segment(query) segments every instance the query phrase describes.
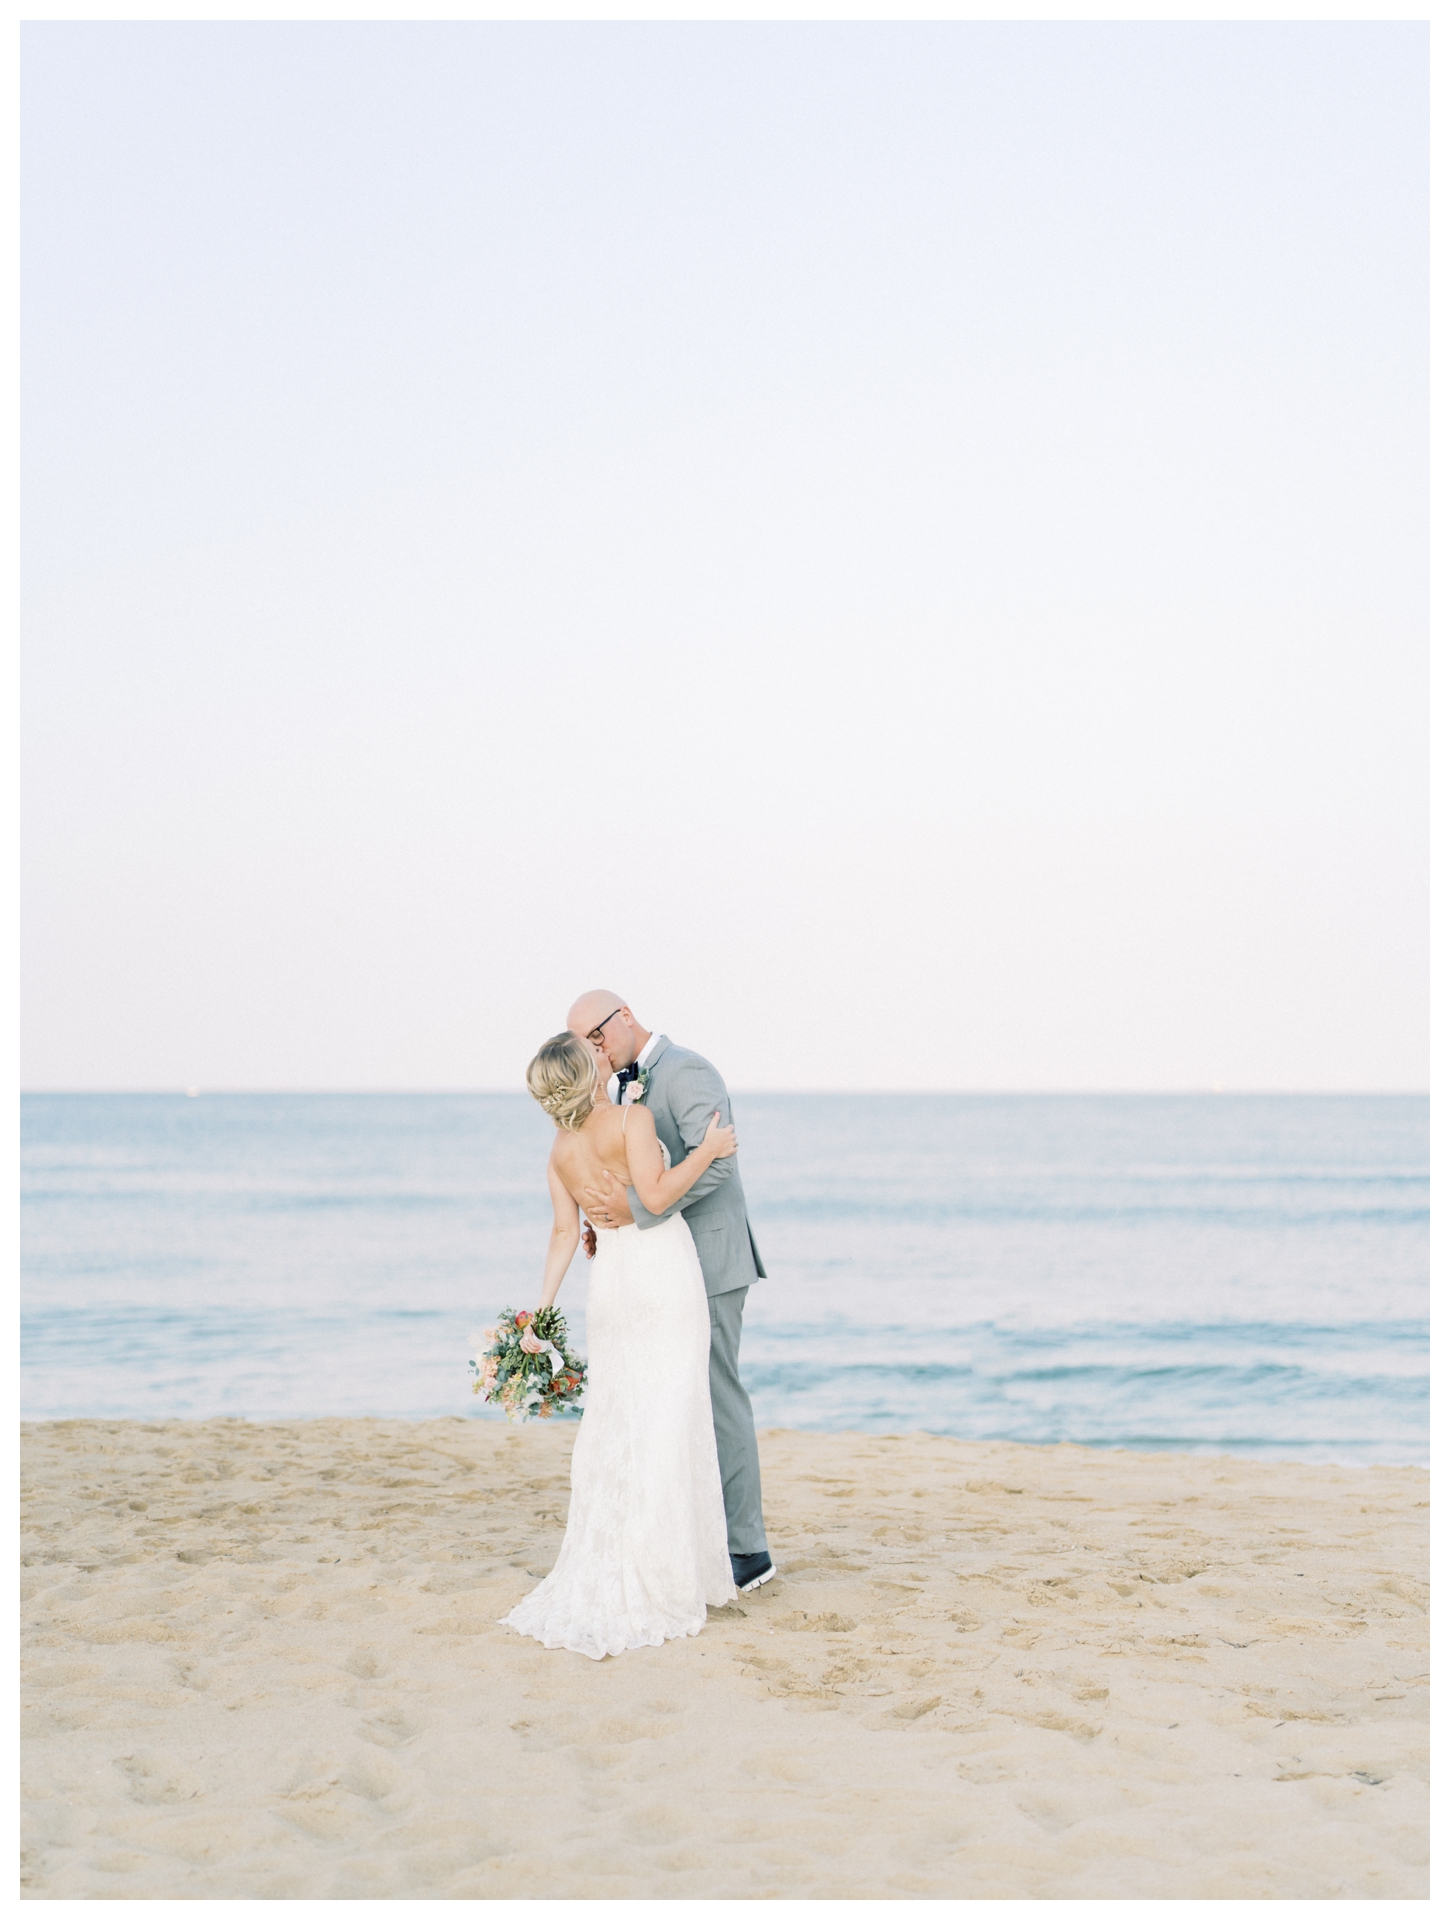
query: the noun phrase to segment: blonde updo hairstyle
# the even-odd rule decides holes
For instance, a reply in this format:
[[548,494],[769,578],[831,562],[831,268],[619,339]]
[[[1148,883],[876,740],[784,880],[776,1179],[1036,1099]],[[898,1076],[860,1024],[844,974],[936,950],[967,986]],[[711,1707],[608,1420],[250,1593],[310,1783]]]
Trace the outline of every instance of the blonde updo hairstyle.
[[577,1132],[589,1117],[595,1103],[598,1081],[596,1058],[592,1049],[572,1032],[566,1031],[552,1037],[542,1045],[527,1069],[526,1080],[529,1091],[560,1128]]

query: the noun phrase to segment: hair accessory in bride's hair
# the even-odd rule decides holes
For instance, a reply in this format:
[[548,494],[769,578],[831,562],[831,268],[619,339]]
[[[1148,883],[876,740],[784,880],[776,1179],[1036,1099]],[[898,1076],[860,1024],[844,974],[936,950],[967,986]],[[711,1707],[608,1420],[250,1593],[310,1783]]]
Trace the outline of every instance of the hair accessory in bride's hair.
[[545,1041],[526,1071],[526,1083],[531,1094],[560,1128],[577,1132],[587,1119],[596,1101],[598,1089],[598,1068],[594,1051],[574,1033],[566,1031]]

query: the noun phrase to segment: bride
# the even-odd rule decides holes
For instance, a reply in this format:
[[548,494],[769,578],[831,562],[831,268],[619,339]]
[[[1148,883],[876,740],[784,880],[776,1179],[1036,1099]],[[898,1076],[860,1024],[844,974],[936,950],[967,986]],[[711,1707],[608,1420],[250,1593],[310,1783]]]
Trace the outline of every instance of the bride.
[[[700,1631],[708,1605],[723,1605],[735,1596],[709,1391],[710,1318],[702,1275],[689,1225],[679,1213],[645,1234],[636,1226],[599,1229],[587,1300],[589,1367],[586,1409],[571,1461],[571,1498],[565,1537],[553,1569],[503,1622],[543,1643],[600,1658]],[[610,1104],[594,1050],[570,1031],[546,1041],[527,1070],[527,1085],[558,1128],[546,1170],[554,1211],[540,1306],[552,1304],[579,1242],[580,1195],[606,1172],[633,1188],[651,1213],[665,1213],[716,1160],[736,1153],[734,1129],[713,1119],[702,1143],[673,1168],[647,1106]]]

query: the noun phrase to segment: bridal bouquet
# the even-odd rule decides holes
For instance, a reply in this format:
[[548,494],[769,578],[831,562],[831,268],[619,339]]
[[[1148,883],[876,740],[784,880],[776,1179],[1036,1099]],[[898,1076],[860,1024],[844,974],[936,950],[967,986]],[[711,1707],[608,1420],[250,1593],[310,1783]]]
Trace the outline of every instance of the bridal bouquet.
[[503,1310],[492,1340],[469,1363],[474,1378],[473,1393],[483,1392],[486,1401],[502,1407],[511,1423],[550,1417],[563,1410],[582,1410],[587,1374],[587,1364],[568,1350],[566,1319],[556,1307],[544,1307],[532,1313]]

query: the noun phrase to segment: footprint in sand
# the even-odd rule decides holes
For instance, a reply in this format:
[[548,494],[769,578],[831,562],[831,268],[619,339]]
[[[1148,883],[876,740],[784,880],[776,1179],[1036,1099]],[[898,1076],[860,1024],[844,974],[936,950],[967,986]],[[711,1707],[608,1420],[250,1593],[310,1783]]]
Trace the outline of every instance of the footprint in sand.
[[418,1723],[403,1710],[396,1708],[383,1708],[368,1715],[359,1726],[358,1733],[375,1746],[392,1749],[400,1748],[415,1738],[420,1729]]
[[114,1767],[127,1778],[129,1796],[141,1805],[158,1805],[173,1804],[199,1797],[202,1791],[201,1783],[183,1767],[168,1755],[140,1750],[113,1761]]

